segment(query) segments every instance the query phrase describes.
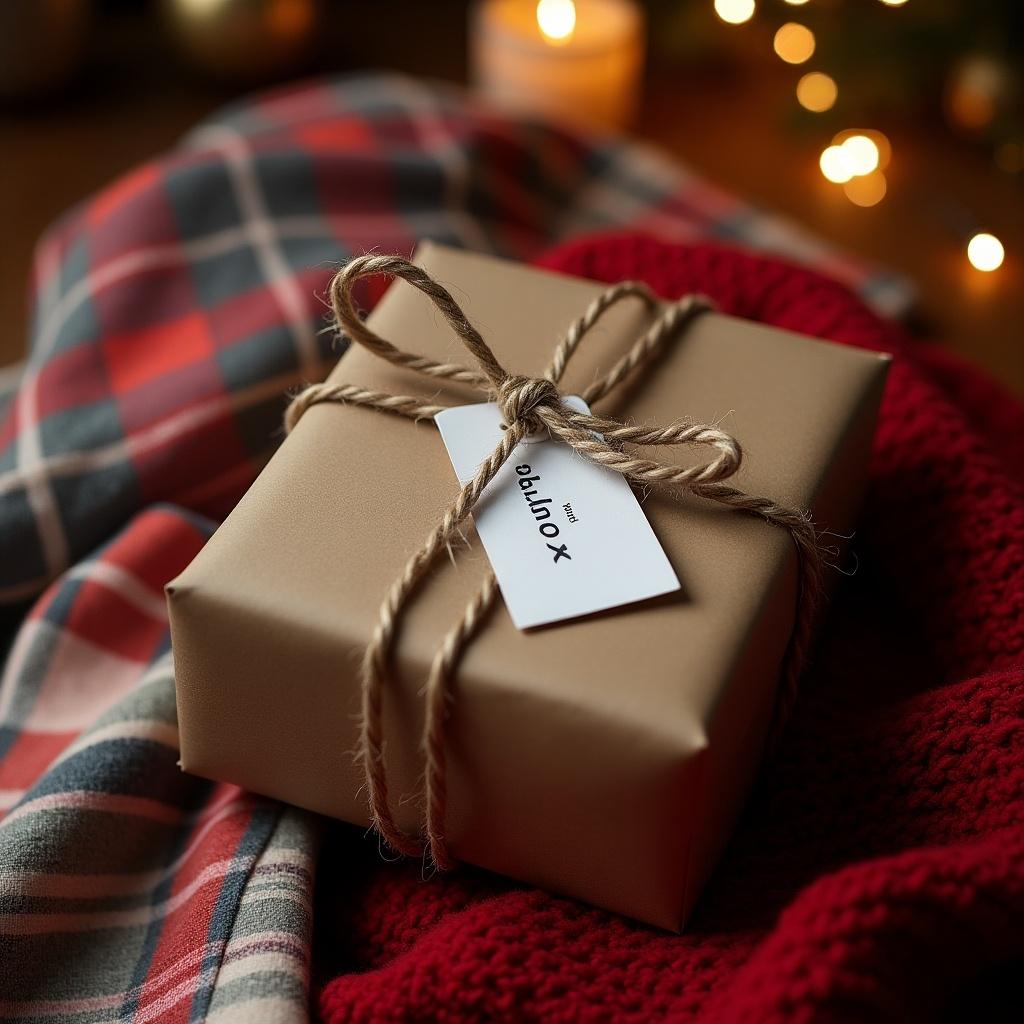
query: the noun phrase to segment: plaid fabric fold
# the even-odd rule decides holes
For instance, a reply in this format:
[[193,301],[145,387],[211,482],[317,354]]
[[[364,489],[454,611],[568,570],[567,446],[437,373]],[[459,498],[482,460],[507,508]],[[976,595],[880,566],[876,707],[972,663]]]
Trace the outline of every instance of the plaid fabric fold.
[[[716,238],[781,254],[848,282],[884,312],[904,310],[909,292],[903,279],[869,269],[775,218],[764,215],[644,148],[617,139],[586,137],[480,110],[458,92],[391,76],[368,76],[309,84],[241,103],[196,129],[176,149],[130,173],[61,221],[39,245],[33,284],[34,325],[30,354],[15,397],[0,403],[0,529],[8,542],[0,566],[0,601],[22,602],[113,533],[135,510],[165,500],[217,517],[225,512],[278,442],[282,395],[293,384],[321,377],[337,354],[323,328],[322,290],[337,263],[368,249],[408,252],[421,237],[525,259],[557,240],[593,230],[627,225],[679,240]],[[13,390],[10,373],[0,396]]]
[[254,1019],[289,1022],[306,1018],[311,912],[312,864],[316,828],[311,817],[229,786],[182,774],[177,764],[177,733],[172,665],[162,583],[196,553],[213,526],[167,507],[141,513],[115,539],[50,586],[25,622],[7,659],[0,696],[0,1000],[0,1018],[44,1022],[159,1021]]

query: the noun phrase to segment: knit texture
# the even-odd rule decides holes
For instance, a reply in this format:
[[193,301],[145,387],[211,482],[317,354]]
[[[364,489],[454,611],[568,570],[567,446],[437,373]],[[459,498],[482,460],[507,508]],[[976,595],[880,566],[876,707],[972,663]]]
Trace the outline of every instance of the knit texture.
[[727,312],[800,332],[895,354],[871,466],[870,491],[853,545],[860,566],[841,583],[780,753],[764,770],[739,827],[684,936],[670,935],[469,869],[424,881],[418,863],[383,863],[354,829],[336,825],[321,865],[318,911],[319,1009],[326,1021],[908,1021],[992,1010],[992,993],[1024,957],[1024,410],[993,384],[878,318],[845,288],[809,271],[711,246],[677,247],[634,235],[580,242],[558,249],[542,262],[550,268],[605,281],[639,277],[668,299],[692,290],[709,294]]

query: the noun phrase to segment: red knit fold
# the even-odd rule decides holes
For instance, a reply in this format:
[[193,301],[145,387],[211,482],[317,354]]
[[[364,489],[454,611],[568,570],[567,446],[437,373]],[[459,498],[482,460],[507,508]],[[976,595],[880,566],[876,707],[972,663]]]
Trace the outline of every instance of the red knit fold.
[[321,965],[332,977],[319,991],[319,1010],[327,1021],[830,1021],[925,1020],[989,997],[998,972],[1024,960],[1024,408],[981,375],[874,315],[844,287],[807,270],[713,245],[679,247],[632,234],[563,245],[541,261],[549,268],[606,281],[639,277],[667,297],[703,291],[730,313],[834,341],[890,351],[895,355],[873,456],[868,498],[853,544],[860,567],[839,589],[778,759],[765,769],[733,839],[684,936],[673,936],[467,868],[448,878],[421,879],[419,864],[381,863],[341,825],[324,864],[318,909],[322,930]]

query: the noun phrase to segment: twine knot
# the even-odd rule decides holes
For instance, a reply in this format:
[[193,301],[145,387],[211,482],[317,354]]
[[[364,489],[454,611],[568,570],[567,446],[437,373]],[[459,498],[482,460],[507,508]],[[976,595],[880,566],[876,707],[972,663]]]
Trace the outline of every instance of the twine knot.
[[[692,294],[664,307],[644,284],[624,281],[603,291],[570,327],[555,349],[543,378],[508,373],[450,293],[421,268],[400,257],[367,255],[353,260],[332,279],[330,297],[338,330],[382,359],[422,375],[472,385],[497,402],[506,426],[498,443],[472,479],[464,485],[421,549],[413,554],[383,601],[372,639],[365,650],[361,671],[360,754],[373,825],[389,846],[401,853],[419,855],[425,847],[398,827],[390,810],[384,753],[383,692],[401,612],[442,551],[448,551],[487,486],[526,436],[544,427],[555,441],[571,446],[578,454],[643,486],[664,485],[754,516],[789,532],[799,557],[800,581],[799,606],[775,717],[776,735],[792,703],[807,648],[820,588],[821,555],[813,525],[807,513],[746,492],[726,483],[740,468],[743,453],[737,440],[717,426],[680,421],[663,426],[633,426],[605,416],[579,413],[564,403],[557,385],[578,345],[609,308],[628,298],[640,299],[654,316],[649,327],[608,371],[579,393],[590,406],[637,370],[651,364],[665,343],[690,321],[712,307],[709,300]],[[494,572],[488,572],[481,588],[439,646],[425,686],[425,843],[436,866],[443,869],[453,866],[445,833],[447,793],[444,731],[450,680],[464,647],[485,618],[498,593]],[[400,349],[372,331],[361,318],[351,293],[356,280],[378,274],[401,278],[429,297],[477,363],[475,368],[435,361]],[[348,403],[399,414],[417,420],[433,417],[445,408],[414,397],[375,392],[350,383],[312,383],[292,398],[283,422],[289,432],[312,405],[324,402]],[[626,446],[685,446],[712,452],[707,461],[684,466],[643,457]]]
[[550,380],[513,374],[508,374],[498,387],[495,396],[506,427],[510,427],[514,424],[521,424],[528,434],[543,430],[544,424],[533,411],[541,406],[557,406],[561,404],[562,397],[556,385]]

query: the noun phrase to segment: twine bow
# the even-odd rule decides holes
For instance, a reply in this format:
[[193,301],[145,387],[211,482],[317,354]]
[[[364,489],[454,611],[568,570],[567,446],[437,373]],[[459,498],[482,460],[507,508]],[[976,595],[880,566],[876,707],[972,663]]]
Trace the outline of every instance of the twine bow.
[[[807,650],[814,610],[820,590],[821,558],[813,525],[807,513],[745,492],[725,483],[739,469],[743,455],[739,443],[719,427],[682,421],[665,426],[636,426],[598,415],[580,413],[565,404],[557,385],[579,343],[609,308],[632,297],[657,314],[645,332],[605,375],[580,394],[590,406],[655,357],[667,340],[712,305],[703,297],[689,295],[659,311],[659,301],[645,285],[634,281],[613,285],[596,298],[557,345],[549,369],[539,379],[508,373],[448,291],[422,269],[400,257],[368,255],[354,259],[333,278],[329,292],[337,329],[382,359],[423,375],[473,385],[499,405],[506,427],[498,444],[456,498],[388,591],[361,665],[360,755],[374,828],[395,851],[419,857],[423,845],[397,827],[389,806],[382,722],[382,695],[399,618],[412,593],[427,576],[437,556],[449,546],[491,480],[526,435],[542,429],[589,460],[621,474],[634,483],[669,486],[761,518],[790,532],[800,560],[800,598],[776,715],[776,724],[786,717]],[[491,571],[435,654],[426,685],[423,742],[425,761],[425,833],[430,856],[439,870],[453,866],[444,831],[447,798],[444,724],[449,682],[462,650],[491,608],[498,589]],[[354,304],[352,288],[359,279],[380,274],[402,279],[427,295],[474,358],[477,369],[439,362],[400,350],[367,327]],[[310,406],[326,401],[378,408],[414,419],[431,418],[447,407],[428,404],[417,398],[372,391],[352,384],[312,384],[293,397],[284,417],[288,432]],[[626,450],[626,446],[686,446],[711,449],[707,462],[686,468],[641,457]]]

